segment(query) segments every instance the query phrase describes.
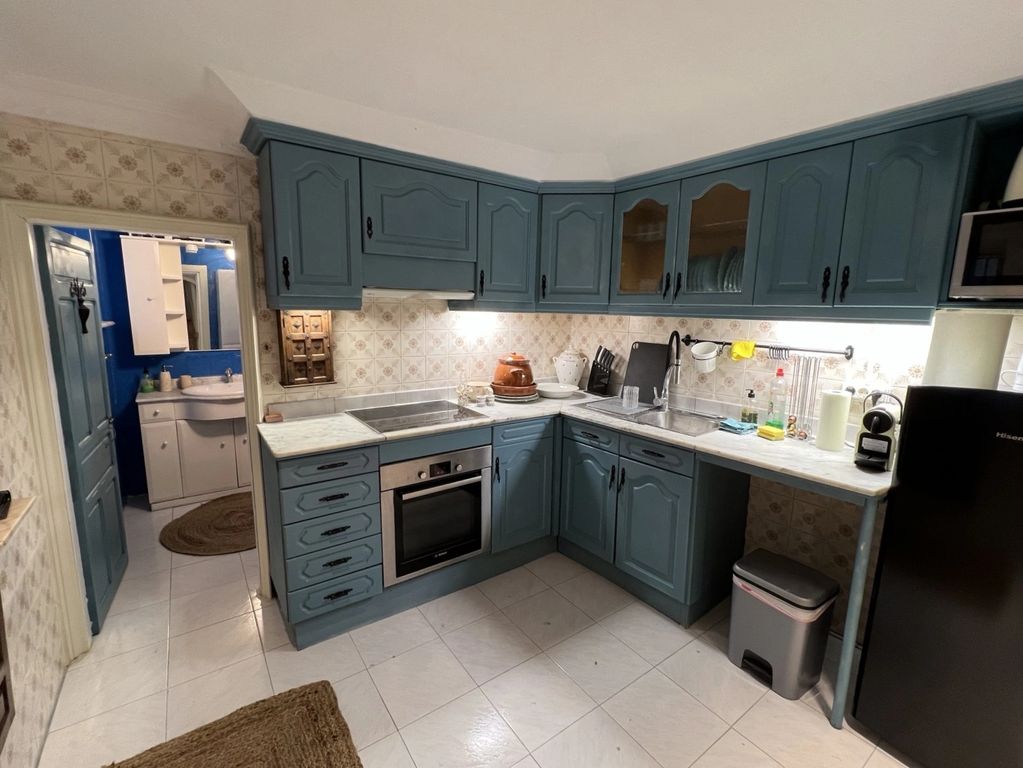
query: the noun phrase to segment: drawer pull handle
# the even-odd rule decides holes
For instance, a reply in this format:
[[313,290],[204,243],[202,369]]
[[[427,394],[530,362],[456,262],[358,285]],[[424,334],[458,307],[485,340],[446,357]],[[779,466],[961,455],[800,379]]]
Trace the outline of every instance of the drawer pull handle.
[[320,465],[316,467],[316,471],[322,471],[344,467],[348,465],[348,461],[341,461]]
[[582,431],[581,434],[584,437],[588,439],[595,440],[599,441],[600,440],[599,436],[591,432],[586,431]]
[[348,588],[343,590],[326,595],[324,598],[325,601],[332,601],[344,597],[348,595],[353,591],[351,588]]
[[347,531],[352,527],[348,525],[330,529],[324,531],[319,534],[323,537],[336,535]]
[[319,500],[320,503],[324,503],[329,502],[340,500],[347,498],[350,495],[347,491],[342,493],[334,494],[322,497]]
[[644,448],[642,449],[642,453],[649,456],[657,458],[662,459],[666,458],[664,454],[656,451]]
[[342,565],[348,562],[352,559],[349,555],[345,557],[333,560],[323,563],[322,568],[330,568]]

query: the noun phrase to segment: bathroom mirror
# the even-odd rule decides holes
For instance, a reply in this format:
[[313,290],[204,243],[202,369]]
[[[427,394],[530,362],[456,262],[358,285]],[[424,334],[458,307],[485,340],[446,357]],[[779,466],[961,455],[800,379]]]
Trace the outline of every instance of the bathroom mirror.
[[181,247],[181,265],[185,315],[190,350],[240,349],[240,321],[234,252],[232,248],[212,247],[200,247],[186,245]]

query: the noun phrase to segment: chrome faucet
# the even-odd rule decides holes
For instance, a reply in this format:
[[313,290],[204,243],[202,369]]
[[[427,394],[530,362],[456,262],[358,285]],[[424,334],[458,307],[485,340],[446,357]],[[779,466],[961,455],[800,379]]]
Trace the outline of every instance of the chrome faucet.
[[227,383],[232,383],[234,374],[233,370],[229,367],[225,369],[224,375]]
[[667,367],[660,393],[654,388],[654,405],[663,411],[668,411],[671,392],[672,388],[679,388],[682,382],[681,339],[679,332],[674,330],[669,337],[669,355],[674,351],[674,356]]

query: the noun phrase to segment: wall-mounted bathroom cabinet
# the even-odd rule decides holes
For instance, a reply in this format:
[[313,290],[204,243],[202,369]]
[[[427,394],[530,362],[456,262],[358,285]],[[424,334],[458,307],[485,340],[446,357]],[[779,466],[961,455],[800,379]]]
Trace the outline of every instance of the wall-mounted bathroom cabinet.
[[177,243],[162,242],[151,238],[121,236],[121,248],[134,352],[137,355],[156,355],[189,349],[189,344],[180,247]]

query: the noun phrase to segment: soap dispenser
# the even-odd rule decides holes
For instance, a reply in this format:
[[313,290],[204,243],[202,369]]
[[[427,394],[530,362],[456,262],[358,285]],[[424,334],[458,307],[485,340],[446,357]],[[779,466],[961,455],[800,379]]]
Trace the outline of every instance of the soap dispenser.
[[159,392],[171,392],[173,389],[173,382],[169,370],[172,366],[162,364],[159,376]]
[[141,379],[140,388],[140,392],[145,393],[151,393],[155,391],[155,387],[154,382],[149,373],[148,368],[145,368]]
[[753,389],[748,389],[746,402],[742,405],[740,419],[743,423],[758,424],[758,413],[756,409],[755,398],[755,393]]

